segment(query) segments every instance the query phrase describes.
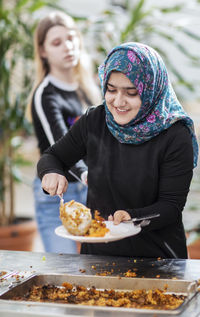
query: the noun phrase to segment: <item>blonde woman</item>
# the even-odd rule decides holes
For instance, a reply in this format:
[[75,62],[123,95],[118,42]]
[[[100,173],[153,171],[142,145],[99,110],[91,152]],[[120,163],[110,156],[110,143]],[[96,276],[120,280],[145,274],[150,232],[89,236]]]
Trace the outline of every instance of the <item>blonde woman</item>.
[[[41,154],[51,145],[55,143],[59,138],[66,134],[75,121],[81,116],[85,109],[100,100],[100,94],[89,69],[88,57],[84,51],[80,34],[74,21],[71,17],[60,11],[56,11],[51,13],[40,21],[35,32],[34,45],[35,51],[36,73],[36,81],[34,90],[31,96],[31,102],[28,109],[31,116],[38,142],[38,146]],[[34,181],[34,193],[36,216],[38,226],[46,252],[53,252],[76,253],[77,249],[76,243],[72,241],[57,237],[54,232],[55,228],[61,224],[59,217],[59,198],[49,196],[44,194],[41,188],[41,181],[37,177]],[[80,183],[79,179],[86,183],[87,171],[87,167],[82,159],[66,173],[69,183],[68,191],[64,196],[65,202],[73,199],[82,203],[86,204],[87,186]]]

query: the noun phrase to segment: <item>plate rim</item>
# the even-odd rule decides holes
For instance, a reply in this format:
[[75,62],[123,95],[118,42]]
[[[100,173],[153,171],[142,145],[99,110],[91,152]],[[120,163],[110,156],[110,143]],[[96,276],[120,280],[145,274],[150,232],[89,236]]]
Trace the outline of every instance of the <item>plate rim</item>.
[[[140,226],[136,226],[133,224],[127,224],[128,226],[133,225],[134,228],[137,228],[136,232],[129,233],[125,234],[117,235],[112,235],[109,237],[110,232],[108,233],[103,237],[92,237],[78,236],[70,234],[64,226],[65,225],[61,225],[55,228],[55,234],[61,237],[75,241],[83,243],[105,243],[117,241],[124,239],[128,237],[136,235],[140,232],[142,228]],[[65,237],[64,235],[59,233],[59,229],[63,228],[67,233]],[[105,221],[105,223],[111,222],[112,221]]]

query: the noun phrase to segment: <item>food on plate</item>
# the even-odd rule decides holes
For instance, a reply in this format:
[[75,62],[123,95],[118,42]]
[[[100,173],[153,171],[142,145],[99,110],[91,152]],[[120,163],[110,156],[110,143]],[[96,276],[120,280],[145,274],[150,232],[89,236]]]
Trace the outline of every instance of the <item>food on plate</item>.
[[60,217],[62,222],[64,226],[67,230],[70,233],[74,235],[84,235],[88,230],[91,224],[92,218],[91,214],[90,209],[85,206],[84,205],[73,200],[71,200],[71,201],[64,204],[61,204],[60,209]]
[[92,219],[92,217],[90,209],[85,206],[84,205],[73,200],[71,200],[71,201],[61,205],[60,208],[60,217],[62,222],[64,226],[70,234],[81,236],[94,237],[104,237],[107,232],[108,234],[109,230],[108,228],[107,228],[105,223],[105,219],[100,216],[98,211],[94,211],[94,219]]
[[8,272],[4,271],[0,271],[0,277],[6,274]]
[[178,308],[184,301],[186,297],[184,295],[170,294],[165,293],[167,289],[161,290],[160,289],[150,290],[141,289],[135,290],[118,290],[110,289],[100,290],[94,287],[88,288],[84,286],[80,285],[73,285],[65,281],[60,288],[60,286],[50,285],[34,286],[29,290],[28,294],[24,297],[17,296],[11,299],[17,300],[38,301],[53,302],[69,304],[74,304],[96,306],[124,307],[127,308],[152,309],[170,310]]
[[106,227],[105,220],[104,218],[100,216],[98,211],[96,210],[94,213],[94,220],[93,218],[90,226],[88,230],[85,235],[85,236],[92,237],[104,237],[110,230]]

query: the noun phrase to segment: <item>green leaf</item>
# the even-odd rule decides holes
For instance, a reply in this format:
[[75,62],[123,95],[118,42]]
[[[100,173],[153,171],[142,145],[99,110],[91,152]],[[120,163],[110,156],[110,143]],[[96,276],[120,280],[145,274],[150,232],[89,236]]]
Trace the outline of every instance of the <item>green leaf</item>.
[[22,181],[22,175],[19,169],[14,166],[12,166],[12,175],[14,179],[15,182],[21,183]]
[[121,33],[120,39],[122,43],[123,42],[126,41],[127,38],[130,33],[134,34],[134,32],[135,28],[139,26],[140,22],[142,25],[142,20],[146,17],[151,15],[152,11],[150,8],[148,11],[144,11],[143,5],[144,7],[145,3],[145,0],[140,0],[138,4],[131,10],[131,17],[129,22],[125,28]]
[[13,160],[13,162],[15,165],[19,167],[19,166],[23,167],[26,166],[31,166],[34,164],[30,161],[25,159],[21,156],[19,156]]
[[165,14],[171,13],[174,12],[178,12],[182,10],[184,5],[186,4],[178,4],[180,5],[176,5],[171,7],[161,8],[160,11]]
[[199,35],[192,32],[184,28],[181,28],[181,32],[182,32],[188,36],[190,37],[188,38],[191,38],[195,40],[200,41],[200,36]]
[[29,7],[29,12],[33,12],[32,13],[40,9],[46,5],[46,2],[44,1],[39,1],[41,0],[37,1],[36,1],[32,3],[31,4]]
[[176,38],[166,33],[159,31],[154,31],[158,34],[163,38],[164,38],[171,42],[178,50],[179,51],[190,59],[194,61],[200,61],[200,55],[199,57],[192,54],[187,50],[186,46],[185,46],[182,44],[177,41],[179,40],[176,40]]
[[30,3],[31,5],[29,7],[29,12],[33,13],[34,12],[42,8],[42,7],[46,7],[53,8],[58,10],[62,10],[63,12],[63,7],[62,7],[57,4],[57,0],[42,0],[44,1],[40,0],[34,0],[36,1],[31,1]]
[[28,3],[29,3],[29,0],[19,0],[16,2],[16,6],[15,9],[19,11],[21,9]]

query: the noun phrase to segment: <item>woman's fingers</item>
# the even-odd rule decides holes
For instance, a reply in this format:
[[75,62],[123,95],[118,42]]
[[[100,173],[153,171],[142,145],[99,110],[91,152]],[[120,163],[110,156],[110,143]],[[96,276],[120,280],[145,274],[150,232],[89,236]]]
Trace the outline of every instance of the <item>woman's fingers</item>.
[[113,216],[111,215],[108,216],[108,221],[113,221]]
[[45,174],[43,178],[42,179],[42,188],[46,191],[52,196],[56,195],[60,195],[66,191],[68,186],[68,184],[67,179],[63,176],[59,174],[55,173],[48,173],[50,174]]
[[58,186],[57,181],[56,174],[54,173],[48,173],[50,174],[45,174],[43,178],[42,179],[42,188],[46,191],[52,196],[56,195],[57,187]]
[[114,219],[114,224],[117,225],[121,222],[127,220],[131,219],[131,217],[129,213],[123,210],[119,210],[115,212],[113,217]]
[[56,194],[59,195],[64,194],[62,193],[66,192],[68,185],[67,179],[64,177],[63,177],[59,179],[59,181]]

